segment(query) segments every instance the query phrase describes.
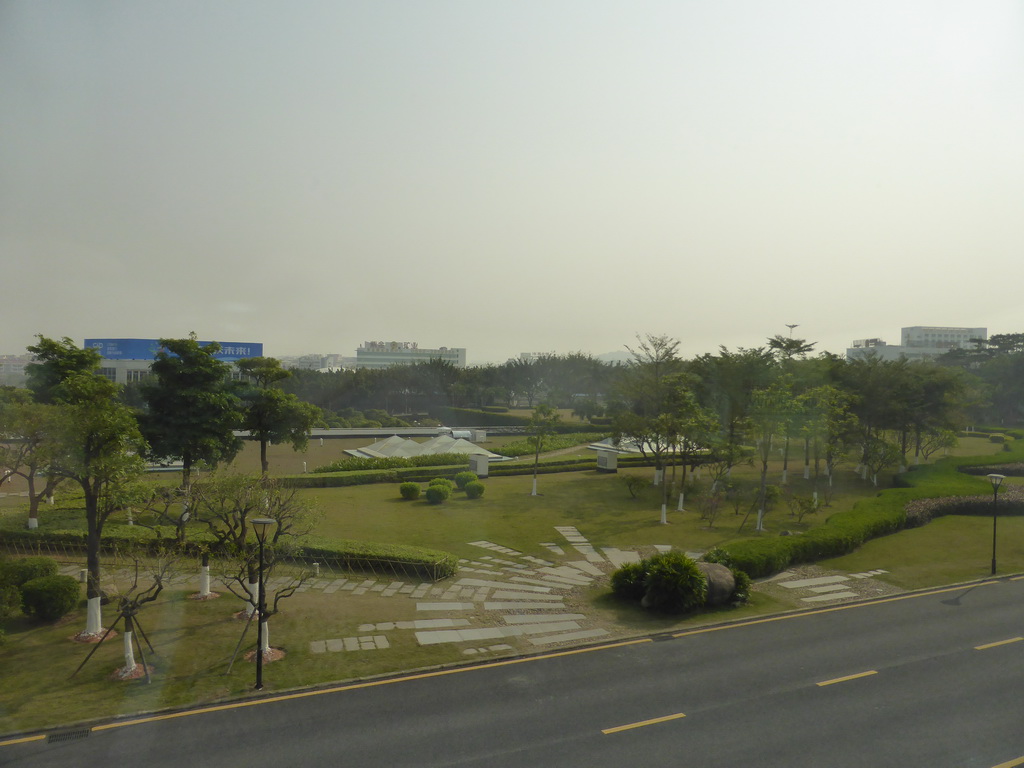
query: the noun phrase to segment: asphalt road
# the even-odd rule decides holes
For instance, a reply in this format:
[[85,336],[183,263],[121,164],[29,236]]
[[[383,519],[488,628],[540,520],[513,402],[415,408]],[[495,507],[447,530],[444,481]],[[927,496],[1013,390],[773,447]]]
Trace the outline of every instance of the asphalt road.
[[886,766],[948,768],[1024,766],[1024,579],[1000,581],[618,645],[273,698],[249,706],[236,705],[95,727],[83,738],[61,742],[41,740],[0,744],[0,765],[21,766],[263,766],[488,766],[698,766],[702,768]]

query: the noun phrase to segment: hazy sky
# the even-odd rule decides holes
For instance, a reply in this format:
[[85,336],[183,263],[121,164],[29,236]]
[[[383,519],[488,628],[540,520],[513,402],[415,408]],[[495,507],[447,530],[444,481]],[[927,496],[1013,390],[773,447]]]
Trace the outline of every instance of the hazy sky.
[[480,0],[225,2],[213,0],[0,0],[0,353],[21,353],[36,333],[75,338],[184,336],[264,343],[266,354],[351,353],[363,340],[416,341],[423,347],[467,347],[470,364],[501,361],[522,351],[615,352],[643,332],[676,336],[686,357],[728,346],[756,346],[797,322],[796,335],[840,353],[853,338],[880,336],[896,344],[903,325],[988,326],[990,333],[1024,331],[1019,299],[1024,255],[1024,5],[1015,0],[747,1]]

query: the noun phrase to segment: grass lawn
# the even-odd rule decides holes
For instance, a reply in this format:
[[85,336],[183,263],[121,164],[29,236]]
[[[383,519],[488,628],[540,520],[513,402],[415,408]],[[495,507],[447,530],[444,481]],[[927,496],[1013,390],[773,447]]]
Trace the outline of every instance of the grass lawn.
[[[471,502],[458,492],[440,506],[400,500],[396,485],[383,484],[301,491],[318,504],[322,515],[317,532],[328,537],[416,545],[445,550],[465,558],[479,558],[484,551],[470,543],[484,539],[537,557],[551,556],[541,543],[560,542],[555,526],[575,526],[594,546],[638,549],[664,543],[683,550],[703,550],[742,536],[776,536],[783,531],[804,531],[880,490],[854,476],[849,465],[839,474],[833,506],[797,521],[781,503],[766,517],[767,533],[755,534],[753,515],[739,532],[741,518],[725,507],[712,528],[695,511],[677,512],[674,498],[669,504],[669,525],[660,525],[660,495],[651,487],[633,500],[619,476],[586,471],[539,476],[539,497],[530,497],[530,475],[487,479],[485,497]],[[254,666],[239,657],[230,676],[224,673],[245,624],[231,617],[242,605],[233,595],[202,602],[186,599],[195,586],[170,588],[139,616],[159,655],[148,660],[157,667],[153,683],[112,681],[109,675],[122,664],[122,638],[107,641],[77,677],[69,677],[91,649],[68,640],[85,625],[82,610],[56,625],[41,625],[24,618],[8,620],[0,703],[0,732],[25,731],[86,720],[241,697],[250,694]],[[390,649],[315,654],[309,649],[312,641],[367,635],[359,625],[420,619],[410,598],[309,591],[290,598],[271,622],[272,643],[286,651],[286,659],[267,666],[268,691],[462,662],[468,659],[457,644],[419,646],[411,632],[389,635]],[[909,589],[986,577],[991,557],[991,518],[951,516],[869,543],[850,555],[820,563],[824,567],[852,571],[885,568],[887,581]],[[659,616],[613,600],[605,588],[596,587],[575,596],[579,608],[621,634],[646,634],[771,613],[791,608],[757,592],[748,606],[682,618]],[[273,473],[292,473],[337,459],[343,447],[368,441],[313,440],[306,455],[278,446],[270,450]],[[1024,516],[999,520],[999,572],[1024,571]],[[0,514],[7,525],[23,525],[25,498],[0,497]],[[79,515],[70,499],[40,513],[69,526]],[[250,442],[230,470],[257,472],[258,447]],[[989,454],[996,448],[985,439],[962,439],[958,454]],[[800,457],[790,461],[790,488],[808,496],[812,487],[801,476]],[[758,474],[752,467],[736,468],[733,479],[753,485]],[[251,649],[256,637],[253,625],[242,650]],[[622,472],[653,477],[651,468]],[[780,467],[775,465],[771,481],[778,482]]]

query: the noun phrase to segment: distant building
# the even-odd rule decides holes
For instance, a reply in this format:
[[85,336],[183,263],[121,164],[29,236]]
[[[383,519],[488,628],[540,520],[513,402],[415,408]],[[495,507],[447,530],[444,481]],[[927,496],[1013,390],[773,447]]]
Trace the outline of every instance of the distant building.
[[[159,340],[147,339],[84,339],[83,348],[92,348],[99,352],[102,358],[99,373],[117,384],[124,384],[141,381],[150,375],[150,367],[161,347]],[[263,356],[263,344],[251,342],[217,342],[221,348],[214,358],[230,364],[242,359]],[[206,346],[212,342],[206,341],[199,341],[200,346]]]
[[438,359],[451,363],[459,368],[466,368],[466,349],[442,347],[435,349],[420,348],[417,343],[392,341],[388,342],[369,341],[363,343],[356,351],[356,368],[385,368],[397,365],[406,365],[419,362],[427,362]]
[[0,386],[20,387],[24,387],[26,383],[26,379],[25,366],[32,361],[32,357],[28,355],[0,355]]
[[523,362],[532,363],[547,358],[556,356],[556,352],[521,352],[519,358],[519,360]]
[[914,326],[901,328],[901,345],[890,345],[880,338],[863,339],[853,341],[845,353],[848,360],[866,357],[872,354],[883,360],[924,360],[933,359],[953,349],[972,349],[978,346],[977,341],[987,341],[987,328]]

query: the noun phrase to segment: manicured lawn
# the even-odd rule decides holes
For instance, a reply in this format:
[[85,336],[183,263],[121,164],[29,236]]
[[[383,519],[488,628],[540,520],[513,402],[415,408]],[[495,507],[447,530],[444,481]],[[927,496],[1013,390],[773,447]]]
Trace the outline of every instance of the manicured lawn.
[[[318,533],[329,537],[416,545],[445,550],[465,558],[478,558],[485,552],[471,543],[484,539],[537,557],[551,556],[543,542],[563,543],[555,526],[575,526],[594,546],[636,549],[660,544],[697,552],[742,536],[774,536],[823,524],[829,515],[877,494],[879,490],[855,477],[849,465],[838,474],[834,505],[797,522],[782,503],[766,517],[768,532],[755,535],[753,515],[739,532],[741,517],[725,506],[712,527],[691,509],[679,513],[670,499],[669,525],[659,524],[660,495],[650,487],[632,499],[619,476],[586,471],[539,476],[540,496],[530,497],[530,475],[487,479],[484,498],[470,502],[460,492],[440,506],[401,500],[394,484],[301,491],[320,506]],[[184,584],[167,590],[159,601],[145,609],[140,618],[156,649],[154,683],[111,681],[108,676],[122,663],[122,638],[107,641],[78,676],[68,679],[90,650],[68,639],[85,624],[81,611],[58,625],[39,625],[21,617],[8,622],[4,659],[4,684],[0,690],[0,733],[246,696],[251,691],[253,665],[239,658],[229,676],[225,672],[244,625],[231,616],[242,604],[230,595],[207,603],[186,599],[196,586]],[[466,661],[457,645],[418,646],[411,632],[388,634],[391,649],[313,654],[310,642],[370,634],[361,625],[414,619],[416,600],[312,591],[291,597],[271,623],[272,644],[285,649],[287,657],[266,667],[269,691]],[[991,557],[991,518],[952,516],[869,543],[851,555],[821,563],[824,567],[853,571],[883,568],[890,572],[884,579],[909,589],[986,577]],[[757,592],[748,606],[685,618],[658,616],[612,599],[605,588],[597,587],[577,598],[594,620],[626,634],[645,634],[770,613],[789,608]],[[271,452],[271,470],[287,474],[338,458],[342,441],[312,441],[309,455],[297,454],[277,446]],[[999,520],[999,572],[1024,571],[1024,516]],[[80,516],[71,499],[41,512],[63,526],[74,525]],[[7,525],[22,525],[24,498],[8,497],[0,502]],[[790,460],[790,489],[805,496],[811,493],[796,456]],[[258,468],[258,447],[250,444],[231,470],[252,472]],[[984,439],[965,439],[957,452],[990,454],[997,448]],[[748,466],[734,471],[734,479],[752,485],[757,473]],[[252,626],[242,650],[251,649],[256,637]],[[650,468],[624,471],[651,478]],[[779,466],[774,466],[770,482],[778,482]]]

